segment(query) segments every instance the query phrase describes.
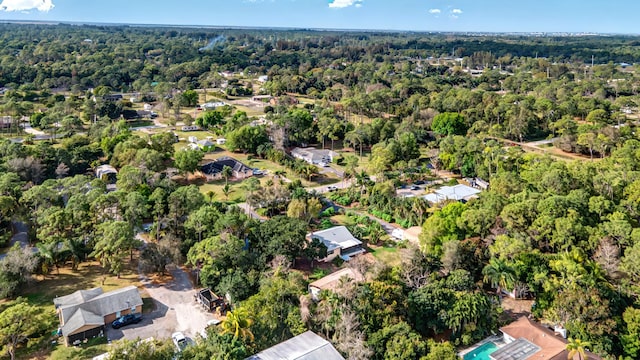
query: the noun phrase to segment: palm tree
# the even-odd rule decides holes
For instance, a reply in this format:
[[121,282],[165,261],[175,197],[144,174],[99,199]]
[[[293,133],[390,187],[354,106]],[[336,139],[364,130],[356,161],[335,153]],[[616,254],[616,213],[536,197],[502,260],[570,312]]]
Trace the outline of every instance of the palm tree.
[[221,174],[225,179],[225,186],[228,185],[228,178],[232,176],[233,172],[232,168],[226,165],[222,168]]
[[60,265],[64,262],[64,251],[61,250],[60,244],[59,240],[46,243],[39,243],[35,246],[38,248],[38,253],[41,258],[43,258],[43,273],[48,273],[51,267],[56,267],[57,273],[59,275],[59,269]]
[[213,200],[215,196],[216,195],[214,191],[211,190],[207,192],[206,195],[209,200],[209,203],[212,204],[213,202]]
[[254,336],[250,329],[251,325],[253,324],[253,320],[248,317],[246,310],[239,308],[234,311],[228,312],[225,320],[220,324],[223,330],[222,334],[233,334],[235,340],[241,337],[242,339],[248,338],[251,343],[254,339]]
[[566,348],[568,352],[567,360],[573,360],[577,354],[579,358],[577,359],[582,360],[586,359],[586,349],[591,346],[590,342],[577,339],[569,338]]
[[229,184],[225,184],[225,185],[222,189],[223,194],[224,194],[227,201],[228,201],[228,197],[231,190]]
[[484,281],[491,284],[491,286],[497,289],[500,298],[502,294],[502,289],[510,289],[515,281],[514,270],[509,266],[503,260],[495,258],[491,258],[489,264],[483,268],[482,272],[484,276]]
[[77,238],[67,238],[64,242],[64,247],[68,252],[72,262],[72,269],[76,271],[78,264],[85,260],[85,257],[87,253],[87,250],[83,239]]

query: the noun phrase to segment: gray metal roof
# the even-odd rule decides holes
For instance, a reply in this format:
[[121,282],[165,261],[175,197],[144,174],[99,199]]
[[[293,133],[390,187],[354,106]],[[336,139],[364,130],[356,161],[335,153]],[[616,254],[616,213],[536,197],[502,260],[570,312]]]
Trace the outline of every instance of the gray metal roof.
[[497,350],[489,355],[491,359],[496,360],[523,360],[528,358],[539,351],[540,351],[540,347],[534,344],[523,338],[520,338],[512,342]]
[[[68,296],[54,299],[54,304],[61,299],[66,301],[70,301],[73,295],[81,300],[77,303],[62,305],[57,308],[62,314],[62,319],[65,325],[74,316],[78,309],[81,309],[103,317],[107,315],[112,314],[137,306],[141,306],[143,303],[138,290],[136,286],[129,286],[105,293],[101,293],[102,289],[96,288],[83,292],[77,292]],[[89,292],[94,292],[96,296],[86,299],[81,296],[87,296]]]
[[53,301],[56,308],[63,306],[73,305],[85,302],[103,293],[102,288],[98,287],[92,289],[84,290],[80,290],[66,296],[56,297]]
[[362,242],[353,236],[345,226],[338,226],[327,229],[311,233],[307,235],[311,238],[316,238],[323,242],[326,247],[328,252],[332,252],[335,248],[347,249],[362,244]]
[[64,325],[62,328],[62,333],[66,336],[72,335],[76,331],[87,325],[93,325],[97,326],[104,325],[104,318],[91,312],[82,309],[78,309],[68,321]]
[[326,340],[310,331],[304,333],[263,351],[246,359],[247,360],[345,360],[332,345]]

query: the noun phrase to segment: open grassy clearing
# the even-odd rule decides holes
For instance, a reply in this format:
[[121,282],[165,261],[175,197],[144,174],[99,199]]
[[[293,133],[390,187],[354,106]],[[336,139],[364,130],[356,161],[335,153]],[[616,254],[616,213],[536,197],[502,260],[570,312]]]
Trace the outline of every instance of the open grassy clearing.
[[387,265],[392,267],[397,266],[401,264],[401,255],[399,249],[395,247],[387,247],[371,245],[369,247],[373,256]]

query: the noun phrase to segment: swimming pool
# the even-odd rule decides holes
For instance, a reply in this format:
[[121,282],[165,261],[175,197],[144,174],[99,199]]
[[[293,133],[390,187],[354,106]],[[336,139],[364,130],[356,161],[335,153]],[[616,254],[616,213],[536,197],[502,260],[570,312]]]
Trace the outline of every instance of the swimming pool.
[[468,353],[464,356],[464,360],[490,360],[489,355],[499,349],[494,342],[488,342]]

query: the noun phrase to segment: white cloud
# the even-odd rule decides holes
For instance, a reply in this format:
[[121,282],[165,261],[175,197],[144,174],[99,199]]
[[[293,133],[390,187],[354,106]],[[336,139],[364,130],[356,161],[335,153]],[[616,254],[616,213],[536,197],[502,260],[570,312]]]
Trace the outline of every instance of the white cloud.
[[454,9],[450,11],[452,12],[450,13],[457,14],[461,14],[464,12],[460,9]]
[[344,8],[352,6],[361,7],[364,0],[330,0],[329,5],[330,8]]
[[440,14],[441,12],[441,10],[436,8],[433,8],[428,10],[428,12],[431,14]]
[[3,0],[0,4],[0,11],[5,11],[9,12],[16,11],[25,11],[36,10],[46,12],[50,10],[54,7],[52,0]]

